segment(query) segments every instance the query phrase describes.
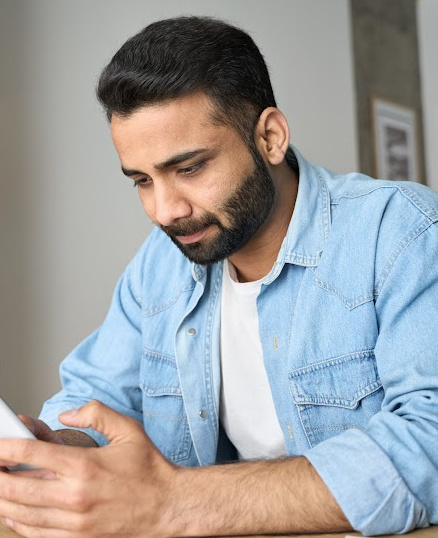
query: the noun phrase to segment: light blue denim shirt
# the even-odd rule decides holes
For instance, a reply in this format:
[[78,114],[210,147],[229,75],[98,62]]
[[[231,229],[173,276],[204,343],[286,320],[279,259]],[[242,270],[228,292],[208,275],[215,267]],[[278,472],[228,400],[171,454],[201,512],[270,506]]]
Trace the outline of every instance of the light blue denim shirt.
[[[438,195],[418,184],[377,181],[356,173],[340,176],[309,164],[296,152],[300,169],[298,197],[293,217],[274,266],[264,279],[258,302],[260,332],[265,364],[288,455],[306,455],[329,488],[354,528],[366,534],[402,533],[438,520]],[[219,345],[222,262],[207,268],[191,264],[159,229],[154,231],[129,265],[117,285],[108,315],[102,326],[67,357],[61,367],[63,390],[44,405],[41,417],[54,429],[65,427],[57,421],[57,414],[94,398],[142,422],[148,435],[167,458],[181,465],[210,465],[219,460],[224,439],[219,424],[220,363]],[[101,434],[87,430],[100,445],[107,441]]]

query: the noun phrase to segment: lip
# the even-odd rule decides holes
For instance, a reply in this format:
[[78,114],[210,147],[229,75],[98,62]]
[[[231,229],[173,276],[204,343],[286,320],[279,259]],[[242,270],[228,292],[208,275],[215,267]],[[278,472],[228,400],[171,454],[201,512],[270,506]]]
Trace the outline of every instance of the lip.
[[183,244],[191,244],[199,241],[203,238],[206,233],[208,229],[208,227],[204,228],[199,231],[193,234],[185,236],[176,236],[176,239]]

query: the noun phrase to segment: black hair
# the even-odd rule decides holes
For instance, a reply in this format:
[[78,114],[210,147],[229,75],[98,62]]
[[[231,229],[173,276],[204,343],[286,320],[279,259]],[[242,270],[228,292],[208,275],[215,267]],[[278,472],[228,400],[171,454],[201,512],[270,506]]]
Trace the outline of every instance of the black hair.
[[208,17],[183,16],[154,22],[128,40],[116,53],[102,72],[97,87],[97,96],[110,120],[112,115],[128,116],[141,107],[159,103],[198,92],[204,92],[214,104],[213,120],[220,124],[227,124],[235,128],[249,145],[253,146],[253,131],[259,115],[265,108],[276,105],[267,67],[260,51],[252,39],[246,32],[222,21]]

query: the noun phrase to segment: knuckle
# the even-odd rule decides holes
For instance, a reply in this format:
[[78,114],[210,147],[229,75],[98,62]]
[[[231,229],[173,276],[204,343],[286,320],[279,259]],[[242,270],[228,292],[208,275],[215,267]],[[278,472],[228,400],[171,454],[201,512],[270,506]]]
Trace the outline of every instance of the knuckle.
[[87,408],[92,412],[96,412],[100,411],[103,407],[103,405],[100,401],[96,400],[92,400],[87,404]]
[[16,484],[9,481],[5,483],[4,483],[1,488],[1,496],[2,496],[4,500],[10,501],[14,501],[16,496],[16,489],[15,485]]
[[26,462],[31,457],[33,453],[35,448],[34,441],[25,439],[21,439],[17,444],[17,448],[15,454],[16,458],[21,462]]
[[68,504],[70,509],[76,513],[83,514],[87,512],[90,506],[90,503],[85,492],[79,488],[78,490],[72,493],[68,500]]

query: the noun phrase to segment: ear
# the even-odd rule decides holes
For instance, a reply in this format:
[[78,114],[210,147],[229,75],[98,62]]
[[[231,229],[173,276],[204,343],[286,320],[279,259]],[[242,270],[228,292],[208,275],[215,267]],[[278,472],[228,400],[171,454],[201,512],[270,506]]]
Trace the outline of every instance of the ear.
[[289,144],[290,131],[285,117],[276,107],[269,107],[264,110],[260,116],[255,129],[255,142],[260,153],[271,165],[278,165],[283,161]]

